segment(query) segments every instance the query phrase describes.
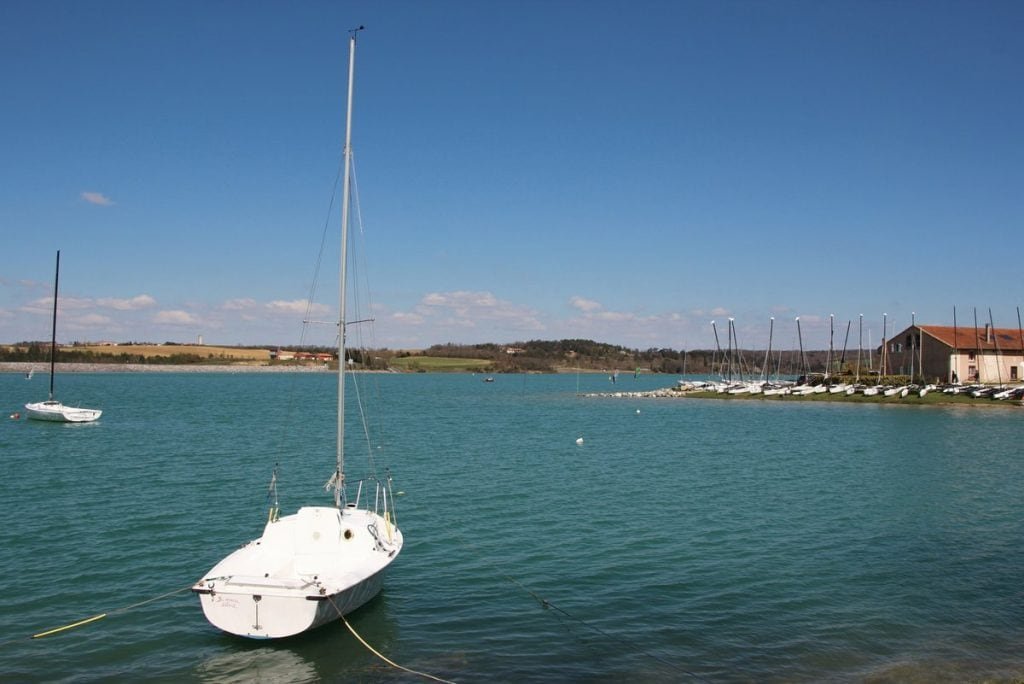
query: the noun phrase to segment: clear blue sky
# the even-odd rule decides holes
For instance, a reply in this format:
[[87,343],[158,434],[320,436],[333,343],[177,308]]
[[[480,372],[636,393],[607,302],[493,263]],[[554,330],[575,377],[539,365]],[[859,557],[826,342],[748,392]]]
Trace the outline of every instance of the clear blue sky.
[[[62,249],[60,339],[284,344],[297,342],[302,315],[295,305],[307,295],[341,154],[348,29],[365,23],[358,46],[354,143],[378,345],[391,347],[583,337],[634,347],[708,348],[715,344],[709,321],[734,317],[742,345],[763,348],[771,316],[776,317],[775,347],[796,347],[795,316],[800,316],[806,346],[827,347],[830,313],[841,331],[861,314],[877,345],[884,313],[890,325],[951,324],[954,305],[961,324],[993,313],[997,327],[1017,327],[1024,209],[1024,2],[683,1],[215,2],[5,0],[0,12],[0,342],[47,338],[54,254]],[[333,311],[334,250],[317,300]],[[312,340],[330,344],[330,329]]]

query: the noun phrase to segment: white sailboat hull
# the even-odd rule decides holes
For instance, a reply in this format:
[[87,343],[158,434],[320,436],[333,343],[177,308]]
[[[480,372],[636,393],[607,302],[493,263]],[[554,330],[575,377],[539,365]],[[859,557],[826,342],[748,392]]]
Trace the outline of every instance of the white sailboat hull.
[[192,589],[198,594],[205,615],[211,624],[228,633],[255,639],[267,639],[288,637],[319,627],[357,609],[379,593],[387,567],[401,550],[403,539],[400,531],[385,518],[371,511],[356,508],[304,507],[296,513],[268,523],[262,536],[232,553],[211,569]]
[[56,422],[66,422],[75,423],[96,421],[101,415],[103,410],[64,406],[60,401],[45,401],[35,403],[25,404],[28,419]]

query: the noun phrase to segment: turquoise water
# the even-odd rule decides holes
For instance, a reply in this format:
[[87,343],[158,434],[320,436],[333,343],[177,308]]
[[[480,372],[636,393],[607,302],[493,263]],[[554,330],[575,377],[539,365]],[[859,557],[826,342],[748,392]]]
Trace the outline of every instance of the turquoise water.
[[[579,398],[575,391],[650,389],[671,384],[675,378],[621,375],[615,387],[603,376],[498,376],[493,384],[471,375],[375,375],[362,378],[361,397],[386,410],[376,461],[393,469],[406,545],[378,598],[349,618],[367,642],[402,665],[455,681],[922,681],[1018,680],[1024,676],[1024,467],[1022,410],[676,399]],[[284,511],[330,500],[321,488],[332,467],[334,377],[318,374],[66,374],[57,379],[60,399],[106,410],[98,424],[68,426],[5,419],[25,402],[45,398],[46,375],[1,374],[0,571],[8,581],[0,597],[0,680],[85,682],[123,679],[196,682],[414,681],[376,659],[338,623],[286,642],[259,643],[220,634],[205,621],[197,601],[188,591],[137,604],[189,586],[230,550],[258,534],[266,517],[266,485],[277,461]],[[29,635],[106,612],[99,622],[41,639]],[[367,449],[352,444],[348,460],[362,463]]]

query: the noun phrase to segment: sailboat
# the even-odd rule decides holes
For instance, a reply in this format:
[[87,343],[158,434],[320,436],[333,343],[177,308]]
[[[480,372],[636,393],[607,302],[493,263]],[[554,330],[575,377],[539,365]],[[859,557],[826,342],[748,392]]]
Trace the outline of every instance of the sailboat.
[[[333,489],[333,506],[304,506],[292,515],[281,516],[276,505],[272,506],[262,534],[221,560],[192,587],[209,622],[225,632],[255,639],[281,638],[296,635],[341,618],[376,596],[382,587],[385,571],[403,548],[403,536],[392,517],[394,508],[390,476],[382,481],[372,477],[359,482],[354,501],[348,501],[344,472],[346,298],[348,219],[350,198],[351,130],[356,34],[362,27],[351,32],[349,51],[348,96],[345,139],[340,268],[336,468],[326,486]],[[271,481],[271,491],[275,490],[276,475]]]
[[[50,361],[50,382],[48,400],[40,402],[26,404],[27,418],[44,421],[78,423],[95,421],[102,415],[102,410],[66,406],[54,398],[54,388],[56,345],[56,328],[60,257],[60,253],[58,249],[56,259]],[[30,369],[27,379],[31,379],[32,373]]]

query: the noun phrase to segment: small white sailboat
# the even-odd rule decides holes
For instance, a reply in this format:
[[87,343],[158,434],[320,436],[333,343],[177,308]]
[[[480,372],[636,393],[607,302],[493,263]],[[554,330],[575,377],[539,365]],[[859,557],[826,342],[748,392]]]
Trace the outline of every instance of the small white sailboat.
[[[54,398],[54,388],[56,345],[56,328],[60,259],[60,252],[58,249],[56,259],[50,361],[50,382],[48,399],[45,401],[27,404],[25,406],[27,418],[42,421],[76,423],[96,421],[102,414],[101,410],[67,406]],[[26,378],[31,379],[34,370],[30,370]]]
[[[337,619],[365,604],[380,591],[386,569],[403,548],[403,536],[392,517],[394,508],[390,477],[384,479],[370,478],[359,482],[354,502],[348,502],[344,471],[346,296],[346,253],[350,191],[352,103],[356,31],[350,37],[348,96],[344,155],[345,163],[342,210],[338,359],[337,466],[327,485],[333,489],[334,506],[307,506],[290,515],[280,516],[276,505],[272,507],[262,535],[224,558],[191,588],[199,597],[205,615],[211,624],[231,634],[258,639],[281,638],[299,634]],[[271,481],[271,490],[276,492],[276,476]]]

